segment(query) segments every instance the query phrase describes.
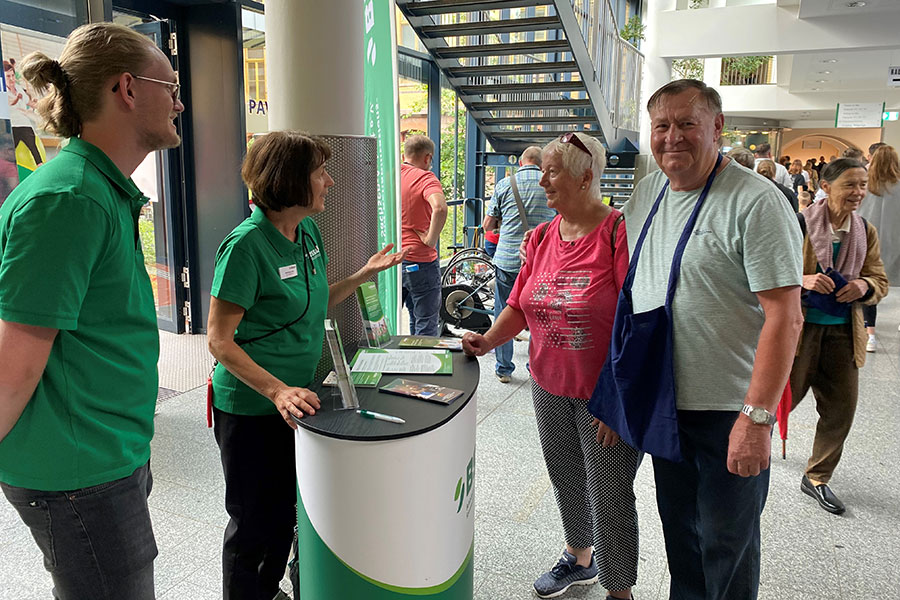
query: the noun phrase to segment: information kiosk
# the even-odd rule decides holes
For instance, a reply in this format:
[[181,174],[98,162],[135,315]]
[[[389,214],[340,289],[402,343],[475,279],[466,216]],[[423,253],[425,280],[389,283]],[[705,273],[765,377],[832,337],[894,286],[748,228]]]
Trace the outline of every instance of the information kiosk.
[[462,390],[466,393],[448,406],[357,387],[360,408],[405,419],[405,424],[368,419],[351,410],[338,410],[341,400],[332,401],[332,388],[314,387],[323,404],[315,416],[299,419],[295,445],[297,470],[301,597],[314,599],[375,600],[416,597],[445,600],[470,600],[473,596],[473,569],[476,390],[479,378],[478,362],[458,352],[453,353],[453,375],[407,375],[383,374],[379,388],[399,376]]

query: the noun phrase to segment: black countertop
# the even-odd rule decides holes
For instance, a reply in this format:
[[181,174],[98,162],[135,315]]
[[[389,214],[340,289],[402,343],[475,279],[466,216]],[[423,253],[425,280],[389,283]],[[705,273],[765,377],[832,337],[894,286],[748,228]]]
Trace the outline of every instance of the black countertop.
[[[402,418],[407,423],[399,424],[362,417],[353,410],[334,410],[341,407],[341,401],[337,387],[321,386],[321,379],[308,388],[319,395],[321,407],[314,415],[295,420],[301,427],[319,434],[340,439],[362,441],[374,441],[395,439],[417,435],[439,427],[450,420],[468,404],[477,388],[480,374],[478,362],[475,358],[466,356],[461,352],[451,352],[453,360],[453,375],[383,374],[376,388],[356,388],[360,408]],[[464,391],[464,395],[453,401],[449,406],[417,399],[379,392],[380,388],[396,378],[404,378],[439,385]],[[352,359],[356,350],[356,346],[346,349],[348,360]],[[402,336],[395,336],[388,347],[395,348]]]

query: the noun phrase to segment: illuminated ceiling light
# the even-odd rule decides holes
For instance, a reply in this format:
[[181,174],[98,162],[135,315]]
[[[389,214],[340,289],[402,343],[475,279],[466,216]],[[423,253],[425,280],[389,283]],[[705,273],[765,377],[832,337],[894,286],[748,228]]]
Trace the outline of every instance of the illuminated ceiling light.
[[828,80],[821,79],[820,80],[816,80],[816,83],[826,83],[827,81]]
[[821,91],[821,88],[815,87],[811,88],[811,91]]
[[817,72],[822,75],[828,75],[832,73],[832,71],[828,70],[824,70],[824,71]]
[[755,130],[748,132],[752,135],[753,134],[758,134],[759,132]]
[[866,1],[858,0],[854,0],[856,1],[847,2],[846,5],[849,8],[861,8],[866,6],[867,2]]
[[822,63],[829,64],[837,63],[839,62],[838,59],[826,59],[822,61]]

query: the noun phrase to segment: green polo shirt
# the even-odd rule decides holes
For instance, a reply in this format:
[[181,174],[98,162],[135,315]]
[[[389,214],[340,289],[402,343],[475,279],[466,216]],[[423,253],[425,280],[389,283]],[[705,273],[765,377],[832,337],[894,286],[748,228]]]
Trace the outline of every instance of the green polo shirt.
[[0,320],[58,329],[48,362],[35,391],[14,427],[0,444],[0,480],[9,485],[47,491],[74,490],[123,478],[148,461],[158,387],[157,368],[159,342],[152,289],[144,264],[138,232],[138,214],[147,199],[99,148],[74,137],[58,156],[39,168],[12,192],[0,209]]
[[[325,318],[328,302],[328,285],[326,275],[327,258],[318,228],[310,217],[300,223],[296,242],[290,242],[272,223],[259,208],[227,236],[218,250],[211,295],[221,300],[237,304],[246,311],[235,333],[235,341],[249,340],[278,329],[305,314],[300,321],[268,337],[240,346],[256,363],[289,386],[305,387],[310,384],[322,352]],[[224,412],[243,415],[279,414],[272,402],[237,379],[222,364],[218,364],[213,375],[214,406]]]

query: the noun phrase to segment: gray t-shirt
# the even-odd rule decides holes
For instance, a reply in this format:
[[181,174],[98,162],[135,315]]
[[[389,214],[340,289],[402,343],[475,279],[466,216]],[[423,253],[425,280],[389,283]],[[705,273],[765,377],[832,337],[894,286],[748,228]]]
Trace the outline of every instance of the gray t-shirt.
[[[716,178],[701,210],[692,235],[686,247],[673,304],[674,363],[678,410],[740,410],[749,386],[759,336],[765,316],[754,293],[780,287],[800,285],[802,277],[802,238],[796,217],[779,192],[770,182],[731,161]],[[644,242],[633,285],[633,304],[635,313],[649,311],[664,304],[671,264],[677,242],[701,192],[701,188],[690,192],[667,191]],[[656,171],[641,180],[623,210],[628,231],[629,250],[632,255],[645,220],[666,180],[662,171]]]

